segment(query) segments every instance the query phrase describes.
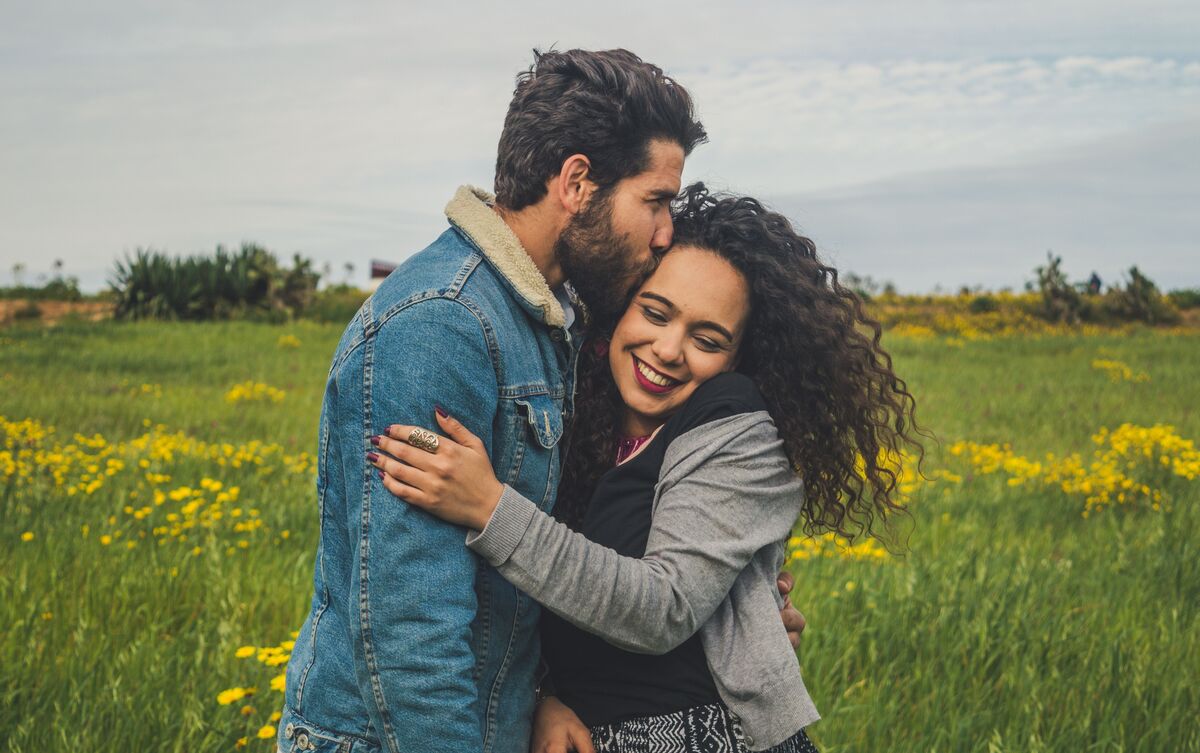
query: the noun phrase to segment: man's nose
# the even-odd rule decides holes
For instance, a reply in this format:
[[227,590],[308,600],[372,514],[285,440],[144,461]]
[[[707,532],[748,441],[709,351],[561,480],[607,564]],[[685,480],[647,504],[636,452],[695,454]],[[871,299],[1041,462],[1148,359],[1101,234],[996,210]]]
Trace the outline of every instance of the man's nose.
[[666,251],[671,245],[673,238],[673,224],[668,215],[667,220],[656,228],[651,240],[651,250],[657,254]]

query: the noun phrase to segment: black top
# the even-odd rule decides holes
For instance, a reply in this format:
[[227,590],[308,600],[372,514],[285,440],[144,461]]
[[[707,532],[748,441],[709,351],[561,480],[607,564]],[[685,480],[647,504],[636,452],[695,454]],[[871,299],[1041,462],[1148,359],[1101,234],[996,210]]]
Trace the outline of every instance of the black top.
[[[720,702],[698,634],[664,655],[648,655],[624,651],[544,610],[541,622],[542,648],[556,695],[589,726],[616,723],[633,717],[667,714],[694,706]],[[650,530],[654,490],[668,445],[681,434],[710,421],[767,409],[751,379],[737,373],[719,375],[697,388],[689,400],[633,458],[605,473],[599,480],[578,532],[626,557],[642,558]]]

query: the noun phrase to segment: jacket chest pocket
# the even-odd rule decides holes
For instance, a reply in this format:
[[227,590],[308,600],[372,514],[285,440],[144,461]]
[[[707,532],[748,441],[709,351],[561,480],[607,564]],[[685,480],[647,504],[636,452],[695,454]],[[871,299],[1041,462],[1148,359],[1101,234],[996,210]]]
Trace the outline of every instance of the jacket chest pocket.
[[523,414],[531,432],[533,438],[542,449],[549,450],[556,447],[563,434],[563,421],[561,404],[548,395],[534,395],[514,400],[519,412]]
[[548,509],[554,498],[560,476],[558,445],[562,437],[564,428],[560,402],[547,394],[537,394],[502,400],[501,419],[503,430],[497,433],[493,448],[497,477],[537,504],[543,509]]

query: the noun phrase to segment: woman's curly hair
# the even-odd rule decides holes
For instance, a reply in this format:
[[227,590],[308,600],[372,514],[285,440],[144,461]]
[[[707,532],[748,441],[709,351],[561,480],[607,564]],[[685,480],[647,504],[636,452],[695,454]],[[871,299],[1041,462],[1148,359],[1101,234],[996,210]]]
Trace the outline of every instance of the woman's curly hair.
[[[740,347],[737,371],[748,375],[758,387],[779,430],[787,456],[802,478],[805,491],[801,520],[806,534],[833,530],[852,540],[861,534],[880,535],[874,524],[903,507],[898,499],[899,459],[907,450],[922,459],[924,450],[913,434],[923,434],[914,421],[915,402],[904,381],[894,373],[890,355],[880,346],[881,326],[865,314],[859,296],[839,283],[837,270],[818,259],[814,242],[794,231],[789,221],[750,197],[712,196],[701,182],[687,187],[673,207],[674,245],[697,247],[718,254],[742,274],[750,290],[751,311]],[[601,344],[612,332],[612,322],[600,325],[580,355],[576,411],[566,446],[564,474],[559,494],[562,518],[575,525],[581,520],[598,478],[613,466],[622,405]]]

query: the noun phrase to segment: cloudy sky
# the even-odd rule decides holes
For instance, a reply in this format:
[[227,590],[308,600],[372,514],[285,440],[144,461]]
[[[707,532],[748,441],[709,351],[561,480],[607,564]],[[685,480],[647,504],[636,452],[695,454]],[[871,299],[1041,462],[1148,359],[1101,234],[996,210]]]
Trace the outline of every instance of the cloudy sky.
[[1076,278],[1096,270],[1108,281],[1135,263],[1166,288],[1200,285],[1200,4],[1194,0],[1129,2],[1026,0],[660,3],[610,1],[587,6],[515,0],[505,3],[312,2],[266,3],[123,0],[28,3],[0,0],[0,285],[11,282],[13,264],[24,264],[26,282],[48,272],[57,257],[92,290],[101,287],[114,259],[141,246],[191,254],[250,239],[289,257],[297,251],[332,265],[339,280],[348,262],[361,283],[370,259],[402,260],[442,231],[444,202],[461,182],[490,185],[495,146],[516,72],[529,64],[532,47],[627,47],[664,68],[692,90],[712,139],[689,160],[684,178],[756,195],[787,214],[841,267],[917,292],[965,285],[1020,286],[1052,249]]

